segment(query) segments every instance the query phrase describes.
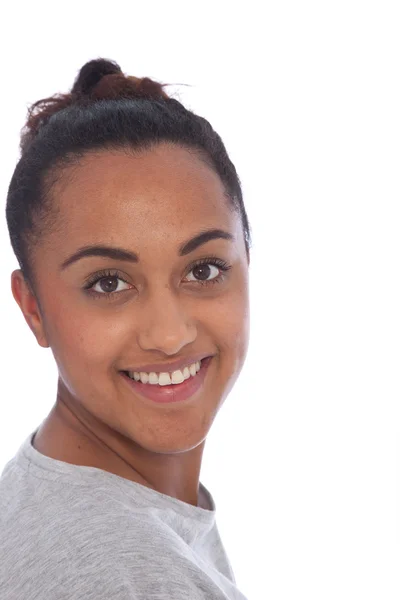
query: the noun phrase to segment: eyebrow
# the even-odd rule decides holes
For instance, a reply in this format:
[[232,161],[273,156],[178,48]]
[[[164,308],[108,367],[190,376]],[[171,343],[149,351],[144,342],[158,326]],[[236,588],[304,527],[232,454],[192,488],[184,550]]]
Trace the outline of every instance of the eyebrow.
[[[102,245],[86,246],[81,248],[68,258],[61,264],[61,270],[63,270],[72,264],[83,258],[88,257],[98,256],[110,258],[116,260],[133,262],[135,263],[139,262],[139,257],[136,253],[125,249]],[[235,238],[233,235],[225,231],[218,229],[210,229],[202,232],[181,245],[178,252],[181,257],[192,252],[200,246],[214,239],[225,239],[231,241]]]

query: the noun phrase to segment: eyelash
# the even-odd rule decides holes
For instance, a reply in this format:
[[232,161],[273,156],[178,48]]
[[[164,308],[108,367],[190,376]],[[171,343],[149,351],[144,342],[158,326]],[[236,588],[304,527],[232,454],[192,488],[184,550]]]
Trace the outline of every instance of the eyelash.
[[[118,271],[106,270],[98,272],[88,280],[84,288],[90,295],[96,299],[102,298],[107,299],[111,299],[112,296],[115,296],[122,292],[96,292],[91,289],[95,284],[103,279],[112,278],[116,278],[121,280],[125,283],[130,284],[125,279],[121,277]],[[191,264],[187,274],[189,274],[195,267],[203,265],[213,265],[219,268],[222,272],[218,276],[211,280],[197,280],[197,283],[203,286],[207,286],[212,284],[219,283],[223,280],[227,271],[231,269],[231,265],[224,261],[216,257],[206,257],[208,258],[201,259]],[[192,280],[191,283],[195,283]]]

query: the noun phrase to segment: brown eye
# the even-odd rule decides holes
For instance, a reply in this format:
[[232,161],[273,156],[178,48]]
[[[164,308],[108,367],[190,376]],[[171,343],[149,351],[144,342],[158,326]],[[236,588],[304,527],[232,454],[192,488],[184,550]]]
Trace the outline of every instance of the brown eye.
[[[194,267],[190,272],[188,276],[189,281],[206,281],[215,279],[219,274],[220,270],[217,266],[210,264],[199,264]],[[193,278],[190,277],[190,274],[193,274]]]
[[119,292],[132,288],[119,274],[107,273],[99,273],[95,278],[88,282],[86,288],[91,294],[99,296],[106,296],[115,295]]
[[114,292],[117,290],[118,286],[118,278],[114,276],[115,277],[109,277],[100,279],[98,282],[100,288],[102,292],[109,293]]

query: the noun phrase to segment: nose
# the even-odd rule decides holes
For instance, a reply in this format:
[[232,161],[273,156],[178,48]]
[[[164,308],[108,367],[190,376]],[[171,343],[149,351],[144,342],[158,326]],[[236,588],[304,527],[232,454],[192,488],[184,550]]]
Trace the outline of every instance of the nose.
[[173,355],[178,353],[186,345],[191,343],[196,339],[197,333],[197,329],[195,323],[190,318],[176,295],[169,290],[164,288],[162,292],[154,292],[151,297],[146,298],[143,311],[140,315],[140,321],[138,325],[138,343],[142,350],[156,350],[162,352],[167,355]]

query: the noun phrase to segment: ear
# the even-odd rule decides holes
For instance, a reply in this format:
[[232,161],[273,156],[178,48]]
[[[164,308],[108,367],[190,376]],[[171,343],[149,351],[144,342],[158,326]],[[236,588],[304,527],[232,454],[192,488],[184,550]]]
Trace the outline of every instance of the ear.
[[30,287],[25,280],[21,270],[14,270],[11,275],[11,287],[13,295],[23,314],[26,321],[36,338],[39,345],[45,348],[50,347],[45,333],[43,321],[40,311],[38,302]]

